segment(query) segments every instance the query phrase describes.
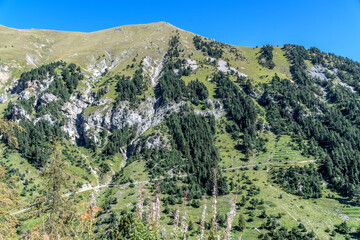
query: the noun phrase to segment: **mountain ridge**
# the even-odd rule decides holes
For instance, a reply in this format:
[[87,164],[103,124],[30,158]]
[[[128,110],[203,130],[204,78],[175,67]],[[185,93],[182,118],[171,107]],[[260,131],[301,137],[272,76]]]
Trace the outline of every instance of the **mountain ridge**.
[[56,32],[75,33],[82,33],[87,34],[109,30],[110,30],[123,27],[138,26],[140,27],[141,26],[161,24],[165,24],[170,25],[176,28],[181,29],[177,27],[168,22],[164,21],[159,21],[157,22],[144,23],[136,24],[129,24],[121,25],[113,27],[106,28],[89,32],[76,31],[62,30],[47,29],[35,28],[23,28],[25,29],[20,28],[10,27],[0,24],[0,28],[23,31],[43,31]]

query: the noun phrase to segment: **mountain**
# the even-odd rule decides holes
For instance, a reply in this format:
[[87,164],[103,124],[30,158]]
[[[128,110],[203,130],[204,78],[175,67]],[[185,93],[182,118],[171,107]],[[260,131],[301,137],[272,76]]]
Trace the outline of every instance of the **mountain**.
[[[0,175],[6,187],[19,192],[19,205],[8,205],[9,214],[13,219],[16,232],[12,237],[20,238],[27,234],[32,238],[41,231],[75,237],[76,225],[83,226],[84,220],[73,216],[85,216],[95,236],[83,234],[77,238],[118,239],[157,239],[146,234],[152,231],[159,235],[162,228],[166,230],[168,240],[185,235],[190,239],[196,239],[204,229],[206,237],[213,240],[218,233],[224,240],[229,232],[232,239],[327,239],[359,238],[357,222],[360,216],[360,144],[359,116],[360,63],[329,53],[325,53],[314,47],[309,49],[296,45],[249,47],[232,46],[179,29],[165,22],[123,26],[91,33],[67,32],[44,30],[20,30],[0,26],[0,109],[4,123],[13,124],[3,130],[0,163],[7,171]],[[103,208],[95,215],[92,207],[83,209],[82,200]],[[217,197],[217,211],[212,202]],[[204,204],[208,209],[203,219]],[[56,213],[51,213],[50,209],[59,209]],[[134,231],[142,237],[133,237]],[[140,215],[144,222],[139,222]]]

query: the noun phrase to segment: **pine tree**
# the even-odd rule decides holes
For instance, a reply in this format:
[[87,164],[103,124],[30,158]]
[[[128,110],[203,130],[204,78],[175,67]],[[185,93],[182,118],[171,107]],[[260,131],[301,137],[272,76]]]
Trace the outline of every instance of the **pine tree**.
[[62,161],[62,152],[60,144],[57,142],[54,147],[48,163],[41,174],[44,188],[42,192],[43,194],[38,200],[40,208],[40,212],[45,213],[46,216],[39,232],[49,236],[50,240],[58,236],[71,236],[70,230],[70,226],[75,217],[74,201],[73,200],[71,194],[66,194],[65,190],[72,186],[68,180],[68,177],[64,170],[64,164]]
[[[14,187],[15,177],[14,175],[8,179],[6,177],[6,168],[1,166],[0,167],[0,239],[13,239],[16,235],[16,227],[18,222],[16,217],[9,212],[19,206],[19,191]],[[0,133],[4,136],[8,143],[18,148],[18,142],[16,136],[16,131],[22,131],[22,129],[17,123],[4,119],[0,119]]]
[[343,234],[347,234],[349,233],[351,229],[345,220],[344,222],[340,223],[342,224],[336,225],[337,230],[341,233]]
[[245,229],[246,225],[246,221],[243,215],[244,214],[240,214],[238,221],[238,225],[237,227],[239,231],[243,231]]
[[13,187],[12,183],[14,182],[14,177],[7,180],[5,176],[6,171],[5,167],[0,167],[0,239],[13,239],[16,235],[17,218],[9,212],[14,209],[19,205],[19,193],[17,189]]
[[188,230],[191,231],[194,229],[194,225],[192,221],[190,220],[188,227]]
[[19,125],[18,123],[5,119],[0,119],[0,132],[5,138],[8,143],[16,148],[18,147],[18,141],[16,136],[16,132],[24,131],[23,130]]

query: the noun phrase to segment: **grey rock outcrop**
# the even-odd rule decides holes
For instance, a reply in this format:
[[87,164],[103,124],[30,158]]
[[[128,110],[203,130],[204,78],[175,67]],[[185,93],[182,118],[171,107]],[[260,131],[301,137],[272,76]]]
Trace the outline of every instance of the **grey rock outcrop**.
[[5,103],[8,99],[8,95],[5,93],[4,93],[0,95],[0,104]]
[[12,111],[12,117],[11,117],[13,121],[19,122],[20,120],[25,119],[30,120],[30,115],[20,106],[15,103],[13,106],[14,106],[13,110]]
[[153,98],[148,98],[139,105],[137,109],[133,109],[129,107],[129,103],[125,101],[120,103],[115,109],[111,117],[111,124],[112,128],[116,129],[120,129],[126,126],[126,125],[130,126],[137,125],[137,134],[140,135],[152,126],[153,118],[155,114],[154,104],[155,102]]
[[170,149],[169,142],[167,138],[160,133],[154,133],[146,137],[141,137],[132,142],[130,146],[128,147],[127,152],[130,155],[134,153],[135,152],[140,152],[144,149],[154,149],[159,147],[166,148]]
[[19,94],[19,99],[22,100],[29,100],[30,98],[31,93],[30,92],[28,89],[26,89]]
[[38,101],[40,105],[41,103],[41,105],[44,104],[48,104],[46,103],[52,102],[58,100],[58,98],[54,95],[50,93],[46,93],[44,94],[40,97]]
[[36,123],[41,120],[43,120],[48,121],[52,126],[55,122],[54,119],[53,121],[51,116],[50,114],[46,114],[34,120],[34,123]]

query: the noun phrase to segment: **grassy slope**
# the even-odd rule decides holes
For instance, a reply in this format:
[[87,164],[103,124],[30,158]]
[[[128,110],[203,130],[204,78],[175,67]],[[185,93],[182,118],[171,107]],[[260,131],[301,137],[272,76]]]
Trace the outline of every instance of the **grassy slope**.
[[[304,199],[287,193],[271,182],[266,169],[261,167],[258,171],[253,170],[251,166],[248,170],[244,169],[232,170],[227,171],[226,175],[237,183],[238,174],[242,175],[245,174],[253,181],[255,186],[260,188],[260,194],[254,198],[263,199],[266,204],[258,206],[254,213],[253,222],[247,222],[245,231],[241,233],[237,231],[232,231],[233,236],[239,237],[240,235],[245,239],[255,239],[259,234],[254,228],[260,228],[260,225],[267,221],[258,217],[263,209],[270,215],[277,216],[280,212],[283,216],[278,220],[282,225],[290,228],[295,227],[301,222],[309,229],[314,230],[317,235],[322,239],[328,239],[329,235],[324,230],[328,227],[332,230],[334,225],[341,223],[344,213],[358,217],[359,209],[354,208],[344,209],[342,202],[346,200],[335,194],[334,200],[326,197],[328,193],[333,193],[324,186],[324,197],[317,199]],[[150,192],[150,186],[143,182],[138,185],[135,180],[135,187],[123,189],[115,186],[111,191],[118,199],[118,203],[111,207],[119,214],[121,210],[129,210],[133,208],[138,201],[139,187],[145,184],[146,191]],[[222,214],[226,214],[229,210],[229,202],[234,196],[232,193],[218,198],[217,210]],[[192,221],[196,224],[200,219],[203,208],[194,208],[188,205],[187,210],[189,215],[187,219]],[[161,225],[166,228],[168,233],[172,232],[171,218],[172,214],[167,214],[161,213]],[[237,207],[237,214],[242,213],[248,221],[249,217],[248,212],[250,205],[247,201],[245,207]],[[137,162],[130,165],[128,171],[133,171],[138,172],[142,167],[141,162]],[[212,212],[210,197],[207,201],[207,215],[206,220],[210,222],[211,210]],[[172,211],[179,207],[182,213],[183,205],[169,206]],[[357,220],[350,220],[349,224],[353,227],[357,226]],[[242,195],[246,196],[248,191],[244,190],[238,197],[239,201]],[[278,164],[270,167],[285,167],[290,165],[285,165]],[[143,180],[147,178],[132,176],[136,179]],[[243,180],[239,182],[240,186],[246,185]],[[339,235],[334,239],[343,239]],[[238,217],[236,217],[234,224],[235,226]],[[201,206],[205,203],[201,200]]]
[[169,24],[162,22],[152,24],[124,26],[91,33],[68,32],[41,30],[20,30],[0,26],[1,37],[0,40],[0,57],[8,62],[15,60],[17,64],[25,69],[35,67],[30,61],[27,61],[27,56],[37,65],[58,60],[63,60],[69,62],[75,62],[85,69],[91,64],[95,64],[99,61],[106,59],[110,62],[114,59],[119,65],[114,71],[119,71],[125,66],[130,63],[133,58],[141,59],[146,56],[150,56],[154,58],[160,58],[167,47],[168,38],[176,28]]

